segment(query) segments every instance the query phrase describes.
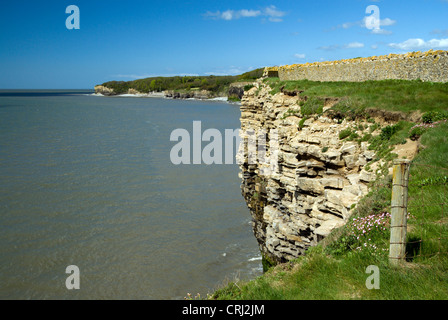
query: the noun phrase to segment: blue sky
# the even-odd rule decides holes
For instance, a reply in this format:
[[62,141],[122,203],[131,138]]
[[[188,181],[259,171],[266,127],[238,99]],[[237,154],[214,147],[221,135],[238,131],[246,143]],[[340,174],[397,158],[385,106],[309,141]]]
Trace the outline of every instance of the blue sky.
[[[448,50],[448,0],[400,0],[303,1],[299,0],[279,1],[184,1],[104,0],[86,1],[66,0],[30,1],[17,0],[2,2],[0,13],[0,88],[6,89],[13,88],[89,88],[109,80],[130,80],[152,76],[239,74],[259,67],[340,59],[435,49]],[[80,11],[80,29],[66,29],[66,19],[70,16],[65,12],[68,5],[77,5]],[[375,5],[379,10],[379,28],[366,28],[366,17],[370,17],[374,12],[365,13],[368,5]]]

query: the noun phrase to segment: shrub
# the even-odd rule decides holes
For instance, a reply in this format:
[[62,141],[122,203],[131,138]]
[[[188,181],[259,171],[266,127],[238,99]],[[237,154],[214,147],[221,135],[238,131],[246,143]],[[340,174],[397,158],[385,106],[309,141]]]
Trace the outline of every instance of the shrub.
[[339,139],[342,140],[350,136],[352,133],[351,129],[347,128],[349,129],[342,130],[339,134]]
[[352,131],[354,132],[351,132],[348,138],[349,141],[352,141],[360,137],[359,136],[356,132]]
[[430,124],[441,120],[445,120],[448,119],[448,111],[432,111],[425,113],[422,117],[422,119],[423,123]]
[[255,86],[253,84],[249,84],[249,85],[244,86],[244,91],[248,91]]
[[426,128],[420,127],[415,127],[410,131],[410,135],[409,136],[411,140],[415,141],[419,139],[422,134],[426,131]]
[[286,119],[288,117],[297,115],[299,112],[298,110],[290,109],[288,109],[284,114],[282,118],[282,119]]
[[370,133],[366,133],[361,139],[361,142],[368,141],[372,138],[372,135]]
[[305,121],[307,120],[307,117],[303,117],[300,121],[298,125],[298,127],[299,131],[303,129]]
[[372,133],[377,129],[378,129],[379,125],[380,124],[375,123],[370,126],[369,127],[369,132]]
[[327,247],[327,252],[336,255],[340,255],[352,250],[361,251],[368,251],[372,253],[385,253],[389,249],[384,244],[384,239],[387,239],[389,234],[390,214],[386,212],[378,214],[371,214],[365,217],[358,217],[349,221],[345,228],[345,233],[339,238]]
[[395,125],[391,126],[389,125],[385,127],[382,130],[381,135],[380,133],[380,138],[384,140],[390,140],[391,137],[400,129],[398,125]]
[[445,123],[448,121],[446,120],[442,120],[431,123],[426,123],[420,124],[413,126],[410,130],[409,136],[411,140],[418,140],[422,134],[423,135],[429,128],[434,128],[440,124]]
[[233,102],[239,102],[242,100],[237,97],[233,96],[229,96],[228,99],[228,101]]

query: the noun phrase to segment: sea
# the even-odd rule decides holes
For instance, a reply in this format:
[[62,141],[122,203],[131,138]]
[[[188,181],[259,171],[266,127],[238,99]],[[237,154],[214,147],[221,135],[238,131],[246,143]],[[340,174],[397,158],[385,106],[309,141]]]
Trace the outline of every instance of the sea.
[[172,132],[178,128],[193,133],[193,121],[201,121],[201,129],[213,128],[223,133],[227,129],[239,129],[239,106],[221,101],[172,100],[160,98],[110,97],[95,96],[91,90],[0,90],[0,299],[73,300],[180,300],[190,296],[203,297],[233,281],[254,279],[262,274],[261,257],[252,229],[250,213],[241,194],[237,162],[220,164],[173,164],[169,153],[178,142],[170,140]]

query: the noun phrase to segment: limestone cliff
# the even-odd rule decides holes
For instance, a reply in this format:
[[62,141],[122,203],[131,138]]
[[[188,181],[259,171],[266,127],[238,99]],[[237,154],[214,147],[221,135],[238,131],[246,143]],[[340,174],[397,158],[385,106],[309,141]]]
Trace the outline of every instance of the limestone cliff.
[[98,85],[94,87],[94,89],[96,94],[101,94],[107,96],[116,95],[116,94],[112,88],[110,88],[100,85]]
[[241,100],[244,94],[244,88],[253,84],[253,82],[237,82],[230,84],[228,92],[228,97],[236,99]]
[[[271,96],[270,89],[262,80],[258,80],[253,88],[244,93],[241,108],[241,140],[247,142],[250,131],[266,133],[265,143],[267,155],[273,155],[273,143],[272,130],[277,130],[278,138],[277,171],[266,174],[262,174],[265,163],[249,161],[251,154],[249,148],[244,148],[239,155],[241,185],[242,193],[251,212],[253,220],[253,230],[264,259],[272,263],[283,262],[296,258],[329,234],[333,229],[344,225],[350,216],[355,205],[369,191],[368,185],[376,176],[375,171],[366,164],[375,157],[375,153],[368,149],[368,142],[347,142],[339,138],[340,131],[350,128],[356,131],[359,123],[344,120],[341,123],[324,115],[303,120],[300,115],[300,101],[305,98],[296,93],[282,92]],[[336,102],[329,99],[326,103],[324,110],[328,109]]]
[[207,90],[197,90],[185,91],[181,92],[172,90],[167,90],[163,92],[163,93],[166,98],[179,99],[199,99],[203,100],[208,99],[215,97],[212,92],[211,92]]

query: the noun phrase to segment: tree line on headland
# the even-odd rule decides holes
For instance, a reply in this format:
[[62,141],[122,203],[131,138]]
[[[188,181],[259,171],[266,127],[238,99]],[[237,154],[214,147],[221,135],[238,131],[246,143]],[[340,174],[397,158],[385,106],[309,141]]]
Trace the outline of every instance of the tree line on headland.
[[180,91],[201,90],[205,90],[217,94],[221,92],[226,92],[231,84],[236,82],[253,81],[261,77],[265,68],[260,68],[235,76],[216,76],[212,75],[206,76],[185,76],[163,77],[152,77],[130,81],[111,81],[103,83],[102,86],[113,89],[116,94],[120,94],[127,93],[129,89],[133,89],[143,93],[154,92],[160,92],[168,90]]

